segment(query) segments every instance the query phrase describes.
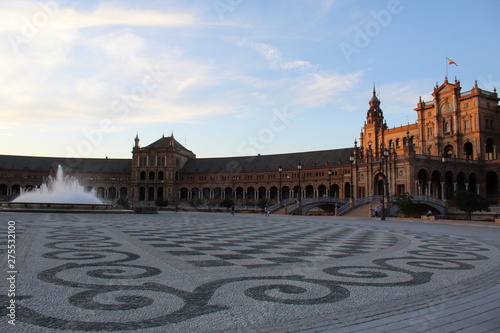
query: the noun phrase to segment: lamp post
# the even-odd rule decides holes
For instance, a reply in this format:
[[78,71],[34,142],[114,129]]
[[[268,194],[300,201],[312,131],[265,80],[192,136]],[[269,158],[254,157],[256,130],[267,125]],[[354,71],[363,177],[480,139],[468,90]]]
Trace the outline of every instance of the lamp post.
[[298,215],[302,215],[302,209],[301,192],[301,170],[302,166],[300,163],[297,165],[298,173],[298,195],[299,211]]
[[279,179],[279,185],[278,202],[279,206],[281,209],[282,195],[282,175],[283,169],[281,165],[279,167],[278,165]]
[[442,197],[443,200],[447,200],[447,194],[446,177],[446,164],[447,160],[446,155],[444,155],[442,156],[443,170],[443,184],[444,184],[442,189],[443,193]]
[[351,202],[354,198],[354,193],[353,174],[353,170],[354,156],[351,154],[349,158],[351,166],[350,179],[350,188],[351,188],[350,192],[350,196]]
[[333,197],[331,195],[331,181],[332,171],[330,168],[328,171],[329,183],[328,194],[329,192],[329,197]]
[[[384,149],[382,153],[382,169],[384,178],[383,191],[384,192],[386,192],[387,197],[388,195],[388,181],[386,172],[384,172],[384,164],[388,165],[387,164],[387,160],[389,153],[388,149]],[[382,198],[382,203],[381,220],[385,220],[385,202],[384,193],[383,192]]]

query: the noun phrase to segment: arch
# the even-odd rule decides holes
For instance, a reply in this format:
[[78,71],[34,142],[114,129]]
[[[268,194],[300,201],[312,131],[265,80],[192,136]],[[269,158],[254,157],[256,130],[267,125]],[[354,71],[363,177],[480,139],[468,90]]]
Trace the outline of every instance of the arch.
[[311,185],[307,185],[305,188],[305,197],[308,198],[313,198],[314,196],[314,187]]
[[164,180],[164,173],[163,171],[159,171],[158,174],[158,180]]
[[418,190],[417,194],[429,195],[428,194],[428,187],[429,175],[427,170],[425,169],[420,169],[417,174],[417,184]]
[[347,199],[351,198],[351,189],[350,182],[345,182],[344,185],[344,198]]
[[454,193],[453,174],[451,171],[447,171],[444,178],[445,180],[445,197],[446,199],[450,199],[452,198]]
[[207,200],[211,199],[210,198],[210,192],[211,192],[209,188],[208,187],[204,187],[206,188],[203,188],[202,193],[202,199]]
[[195,187],[191,189],[191,199],[198,199],[200,190],[196,187]]
[[222,198],[222,189],[219,187],[217,187],[213,189],[214,196],[212,197],[217,200],[221,200]]
[[128,191],[126,187],[121,187],[119,191],[119,198],[122,199],[126,199],[128,195]]
[[157,199],[163,199],[164,195],[164,191],[162,187],[158,187],[157,190]]
[[287,186],[283,186],[281,191],[282,197],[281,195],[282,200],[284,200],[289,199],[290,193],[290,188]]
[[262,186],[258,188],[258,199],[265,199],[266,197],[266,188]]
[[236,190],[236,200],[243,200],[244,198],[244,191],[242,187],[237,187]]
[[450,102],[447,101],[443,103],[440,107],[440,109],[441,113],[446,112],[448,112],[453,110],[453,106],[452,105]]
[[146,180],[146,173],[145,171],[141,171],[140,174],[140,180]]
[[340,189],[338,184],[332,184],[330,187],[330,197],[340,198]]
[[154,196],[155,192],[155,189],[153,187],[149,187],[148,190],[148,196],[147,200],[149,201],[153,201],[155,200]]
[[108,199],[113,200],[117,199],[117,191],[115,187],[110,187],[108,190]]
[[255,188],[253,187],[248,187],[247,190],[247,199],[252,200],[256,199],[255,198]]
[[497,173],[493,171],[490,171],[486,173],[485,178],[486,190],[486,194],[487,198],[492,197],[496,197],[498,194],[498,177]]
[[233,199],[233,191],[231,187],[226,187],[224,191],[225,197],[225,199]]
[[13,196],[14,195],[19,195],[21,192],[21,186],[17,185],[19,184],[14,184],[10,189],[10,190]]
[[279,197],[278,199],[278,188],[276,186],[272,186],[270,189],[270,200],[278,201]]
[[327,190],[325,185],[322,185],[318,186],[318,193],[319,197],[326,197],[326,190]]
[[6,196],[8,192],[8,188],[6,184],[0,184],[0,196]]
[[104,187],[98,187],[96,191],[96,196],[99,198],[104,198],[105,191]]
[[454,156],[454,149],[452,145],[449,144],[445,146],[444,149],[443,153],[445,157],[449,158],[453,158]]
[[145,201],[146,195],[145,189],[144,187],[140,187],[139,192],[139,201]]
[[438,171],[434,170],[431,175],[431,191],[430,195],[431,195],[436,198],[442,198],[442,194],[441,183],[442,174]]
[[456,190],[458,191],[462,191],[466,190],[465,179],[466,179],[465,174],[466,173],[460,172],[457,175],[457,185]]
[[187,188],[186,187],[182,187],[180,190],[180,200],[187,200],[188,198],[188,192],[189,192]]
[[492,160],[495,158],[494,153],[494,144],[493,139],[489,138],[486,140],[485,151],[485,159],[488,160]]
[[469,176],[468,187],[469,192],[472,192],[477,193],[477,177],[475,173],[471,173]]
[[148,179],[151,180],[155,180],[155,173],[154,171],[150,171],[149,174]]
[[445,121],[443,129],[444,130],[444,134],[447,135],[451,134],[451,125],[450,121]]
[[299,196],[299,187],[297,184],[295,187],[294,185],[293,192],[293,196],[294,198],[298,198]]
[[473,144],[469,141],[465,143],[463,147],[464,154],[467,160],[468,159],[472,159],[473,157]]

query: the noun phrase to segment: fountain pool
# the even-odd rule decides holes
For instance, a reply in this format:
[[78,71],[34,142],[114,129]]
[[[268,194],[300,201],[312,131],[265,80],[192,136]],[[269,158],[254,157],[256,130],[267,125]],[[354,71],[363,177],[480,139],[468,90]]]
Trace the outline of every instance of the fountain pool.
[[49,176],[47,183],[42,184],[40,187],[31,191],[22,191],[17,198],[10,202],[2,204],[3,209],[29,211],[42,211],[49,210],[62,211],[66,210],[73,211],[84,211],[105,210],[111,208],[111,204],[105,204],[96,197],[94,193],[85,191],[83,186],[80,185],[75,177],[65,176],[61,165],[59,165],[55,177]]

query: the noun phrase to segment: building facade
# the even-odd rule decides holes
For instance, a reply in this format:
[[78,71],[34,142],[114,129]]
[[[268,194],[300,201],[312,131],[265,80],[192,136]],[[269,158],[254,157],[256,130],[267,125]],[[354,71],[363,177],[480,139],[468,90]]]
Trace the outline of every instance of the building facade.
[[455,191],[464,190],[473,191],[488,199],[493,204],[500,204],[498,191],[500,168],[497,145],[500,140],[500,108],[496,90],[490,92],[478,88],[477,83],[470,90],[463,92],[459,81],[449,82],[445,79],[442,85],[435,85],[431,101],[418,100],[416,108],[418,122],[388,129],[375,88],[370,100],[365,122],[360,133],[359,141],[349,148],[286,154],[217,158],[196,158],[195,154],[181,145],[172,134],[142,148],[137,135],[132,151],[132,159],[68,159],[37,157],[0,156],[0,196],[4,201],[18,195],[21,188],[29,189],[40,185],[60,164],[85,187],[97,189],[98,196],[109,201],[121,198],[137,203],[164,201],[171,205],[196,204],[216,205],[225,199],[232,199],[239,205],[254,205],[261,199],[276,202],[299,198],[335,198],[352,200],[378,195],[391,195],[405,193],[427,196],[442,200],[450,199]]

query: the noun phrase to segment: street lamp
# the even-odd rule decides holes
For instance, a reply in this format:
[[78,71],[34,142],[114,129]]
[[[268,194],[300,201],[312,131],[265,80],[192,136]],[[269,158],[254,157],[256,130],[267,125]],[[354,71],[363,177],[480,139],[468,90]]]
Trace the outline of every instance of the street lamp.
[[443,170],[443,184],[444,184],[442,189],[443,191],[442,199],[445,200],[447,199],[447,192],[446,175],[446,164],[447,160],[446,155],[444,155],[442,156]]
[[302,209],[301,192],[301,172],[302,166],[300,163],[297,165],[298,173],[298,197],[299,207],[299,211],[298,215],[302,215]]
[[329,187],[328,191],[329,193],[329,197],[333,197],[331,195],[331,181],[332,171],[330,168],[328,171],[329,183]]
[[351,188],[350,193],[350,197],[353,201],[354,197],[354,193],[353,195],[354,190],[353,179],[353,170],[354,156],[351,154],[349,158],[351,166],[350,179],[350,186]]
[[[384,149],[382,153],[382,171],[385,171],[384,170],[384,161],[387,166],[387,160],[389,153],[390,152],[386,149]],[[382,198],[382,203],[381,220],[385,220],[385,202],[384,193],[383,193]],[[384,180],[384,192],[386,192],[387,197],[388,195],[388,183],[387,174],[384,172],[383,172]]]
[[278,202],[279,206],[281,209],[282,195],[282,175],[283,169],[281,165],[278,166],[279,178],[279,185]]

